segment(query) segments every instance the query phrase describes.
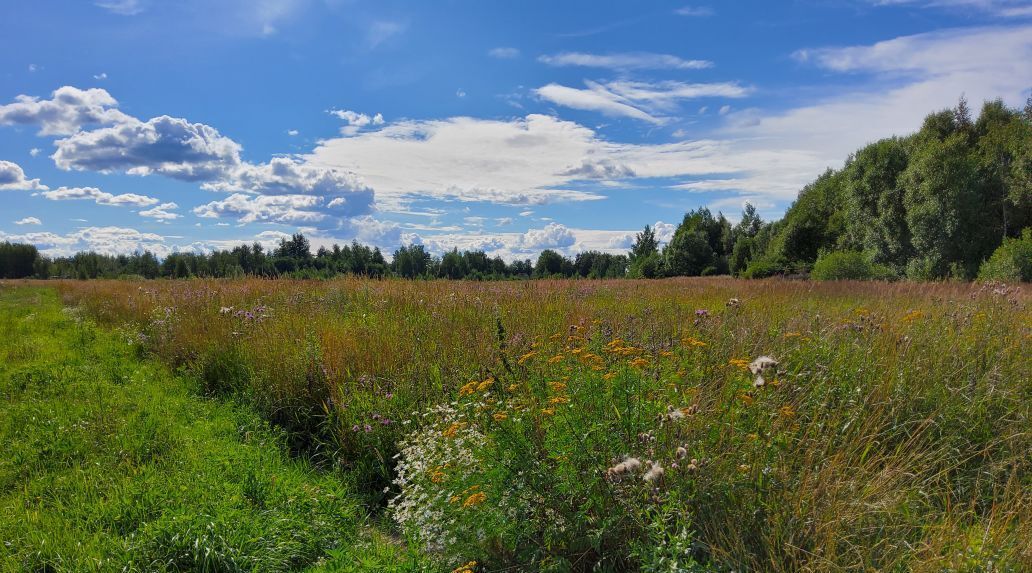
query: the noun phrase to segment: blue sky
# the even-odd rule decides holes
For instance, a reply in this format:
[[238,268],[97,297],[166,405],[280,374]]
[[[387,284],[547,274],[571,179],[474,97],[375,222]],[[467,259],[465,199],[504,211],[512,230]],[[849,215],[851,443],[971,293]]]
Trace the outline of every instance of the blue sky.
[[271,244],[300,229],[317,245],[356,240],[391,250],[402,244],[421,243],[436,253],[452,247],[479,248],[512,260],[552,247],[570,255],[588,248],[622,252],[645,223],[655,225],[666,238],[686,210],[704,206],[735,219],[748,200],[767,218],[779,218],[803,185],[865,143],[916,129],[927,112],[953,105],[963,93],[975,107],[994,97],[1020,107],[1032,88],[1032,0],[812,0],[709,3],[580,1],[550,2],[295,0],[43,0],[5,4],[0,28],[0,239],[31,242],[53,255],[88,249],[106,252],[205,250],[258,240]]

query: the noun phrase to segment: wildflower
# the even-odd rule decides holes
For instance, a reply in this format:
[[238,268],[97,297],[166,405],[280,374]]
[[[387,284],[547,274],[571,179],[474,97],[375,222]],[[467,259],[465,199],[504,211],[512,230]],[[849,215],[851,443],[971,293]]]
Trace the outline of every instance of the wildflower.
[[522,365],[538,353],[535,351],[531,351],[521,356],[520,356],[517,362],[520,365]]
[[729,365],[738,367],[747,370],[749,367],[749,361],[746,359],[739,359],[735,358],[730,360],[729,361]]
[[367,423],[364,427],[364,431],[367,433],[369,433],[373,431],[373,429],[371,425]]
[[731,298],[727,301],[726,306],[730,308],[736,308],[740,306],[740,301],[738,298],[732,297],[734,298]]
[[649,361],[643,358],[639,357],[630,361],[629,363],[632,367],[641,368],[648,367]]
[[563,355],[560,353],[554,356],[550,357],[547,361],[548,364],[555,364],[563,360]]
[[541,410],[541,414],[548,416],[552,416],[556,413],[555,412],[554,408],[546,408]]
[[471,394],[475,392],[479,382],[471,381],[460,388],[459,392],[459,396],[465,396]]
[[444,481],[446,477],[445,473],[439,469],[436,469],[431,473],[430,478],[431,482],[436,483],[440,483]]
[[497,422],[501,422],[506,420],[507,418],[508,420],[508,414],[507,414],[503,412],[498,412],[493,414],[492,418]]
[[219,314],[224,315],[229,314],[233,312],[233,307],[221,307],[219,311]]
[[748,394],[740,394],[739,399],[747,406],[751,405],[754,401],[754,398]]
[[653,462],[649,470],[643,475],[643,480],[650,483],[655,482],[659,480],[663,477],[664,471],[663,467],[657,462]]
[[476,492],[467,497],[463,503],[463,507],[466,508],[473,507],[482,503],[486,500],[486,494],[482,492]]
[[789,338],[800,337],[802,333],[796,332],[787,332],[784,334],[784,338]]
[[697,404],[693,404],[685,408],[682,408],[681,411],[685,416],[691,416],[699,412],[699,407]]
[[469,562],[458,567],[452,570],[452,573],[472,573],[477,564],[477,561],[469,561]]
[[554,392],[560,392],[564,391],[567,387],[566,383],[560,382],[550,382],[549,385]]
[[683,446],[679,446],[676,451],[676,457],[679,459],[684,459],[687,455],[687,451]]
[[477,391],[480,392],[484,391],[490,388],[494,383],[494,378],[489,378],[479,383],[476,388]]
[[461,422],[453,422],[447,429],[442,432],[442,436],[448,438],[454,438],[457,434],[457,432],[463,428],[465,424]]
[[782,417],[789,418],[793,418],[796,414],[795,410],[790,405],[786,405],[781,407],[779,411]]
[[632,473],[638,470],[641,466],[641,462],[637,458],[631,457],[626,457],[623,461],[607,469],[606,474],[610,479],[616,479],[626,474]]
[[682,341],[683,344],[687,346],[701,347],[706,346],[706,343],[693,337],[685,337]]
[[700,318],[703,318],[709,316],[709,314],[708,310],[704,309],[698,309],[695,311],[695,315]]
[[922,317],[923,313],[917,310],[913,310],[906,315],[902,318],[902,322],[907,323],[913,322],[913,321]]
[[570,402],[570,398],[565,395],[556,396],[551,398],[549,402],[554,405],[567,404]]

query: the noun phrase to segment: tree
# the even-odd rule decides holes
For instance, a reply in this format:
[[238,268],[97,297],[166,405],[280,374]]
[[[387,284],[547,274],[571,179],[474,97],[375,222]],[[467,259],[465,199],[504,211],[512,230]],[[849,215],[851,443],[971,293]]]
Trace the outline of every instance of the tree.
[[538,277],[549,277],[563,274],[564,261],[568,263],[562,255],[551,249],[546,249],[540,253],[534,268],[534,275]]

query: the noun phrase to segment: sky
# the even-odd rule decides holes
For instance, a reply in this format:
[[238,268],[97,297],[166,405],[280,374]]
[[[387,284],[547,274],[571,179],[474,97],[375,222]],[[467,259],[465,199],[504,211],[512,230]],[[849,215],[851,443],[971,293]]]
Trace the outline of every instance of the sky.
[[404,244],[421,244],[436,255],[451,248],[480,249],[512,261],[551,247],[569,256],[585,250],[625,251],[646,223],[666,241],[686,211],[706,207],[735,221],[748,201],[768,220],[780,218],[803,186],[868,142],[916,130],[927,113],[955,105],[962,94],[976,111],[984,100],[999,99],[1021,108],[1032,89],[1032,0],[764,0],[699,3],[631,1],[166,0],[39,0],[4,3],[0,20],[0,240],[33,243],[51,257],[88,249],[104,253],[206,251],[257,241],[270,245],[300,230],[317,246],[357,241],[391,251]]

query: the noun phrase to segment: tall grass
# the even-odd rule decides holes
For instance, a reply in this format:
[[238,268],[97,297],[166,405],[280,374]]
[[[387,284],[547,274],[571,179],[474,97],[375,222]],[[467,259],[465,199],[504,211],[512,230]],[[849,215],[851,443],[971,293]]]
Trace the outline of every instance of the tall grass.
[[[125,329],[141,350],[199,374],[208,392],[242,395],[293,436],[292,445],[327,468],[350,473],[376,505],[392,498],[392,512],[412,539],[452,568],[476,559],[482,567],[518,566],[544,570],[728,568],[771,571],[829,570],[1014,571],[1032,569],[1032,377],[1028,374],[1032,323],[1025,294],[1015,289],[955,284],[747,281],[718,278],[657,281],[479,283],[342,280],[326,281],[61,282],[62,296],[101,323]],[[763,354],[780,363],[759,388],[743,366]],[[605,471],[632,455],[646,467],[626,474]],[[663,467],[663,476],[645,481],[647,461]]]

